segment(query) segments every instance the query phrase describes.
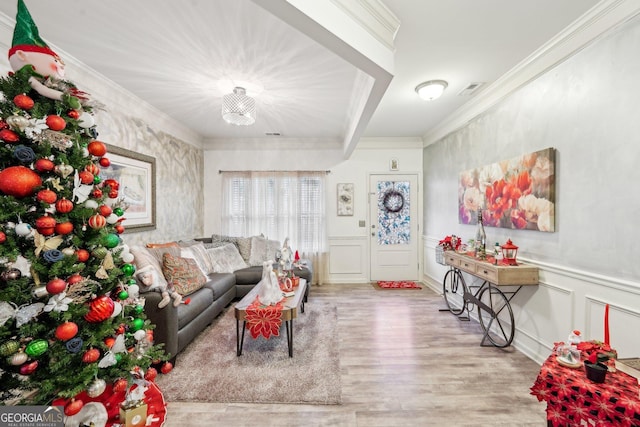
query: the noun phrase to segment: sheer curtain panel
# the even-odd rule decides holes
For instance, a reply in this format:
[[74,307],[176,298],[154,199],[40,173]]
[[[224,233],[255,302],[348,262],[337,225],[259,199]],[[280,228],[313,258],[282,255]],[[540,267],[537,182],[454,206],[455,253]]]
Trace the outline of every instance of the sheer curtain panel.
[[243,171],[241,172],[222,172],[222,234],[233,236],[252,236],[262,234],[270,239],[283,242],[286,237],[290,237],[291,247],[299,252],[300,257],[309,259],[314,265],[314,282],[321,284],[325,276],[327,258],[326,249],[325,184],[326,172],[311,172],[305,171],[281,172]]

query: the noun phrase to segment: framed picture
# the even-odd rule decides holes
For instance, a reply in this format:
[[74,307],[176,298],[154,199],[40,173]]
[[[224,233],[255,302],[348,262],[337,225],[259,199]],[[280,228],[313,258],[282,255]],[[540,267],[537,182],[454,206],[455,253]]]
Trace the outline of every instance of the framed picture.
[[354,216],[354,207],[353,203],[354,195],[354,183],[338,183],[337,186],[337,216]]
[[398,159],[394,158],[393,157],[390,161],[390,165],[389,168],[391,171],[395,171],[399,170],[399,168]]
[[126,218],[123,224],[126,232],[136,232],[156,229],[155,184],[156,179],[155,158],[150,156],[138,153],[122,148],[107,144],[107,157],[110,161],[110,166],[101,168],[100,176],[103,181],[110,178],[119,181],[118,200],[124,204],[123,208],[126,208],[124,216]]

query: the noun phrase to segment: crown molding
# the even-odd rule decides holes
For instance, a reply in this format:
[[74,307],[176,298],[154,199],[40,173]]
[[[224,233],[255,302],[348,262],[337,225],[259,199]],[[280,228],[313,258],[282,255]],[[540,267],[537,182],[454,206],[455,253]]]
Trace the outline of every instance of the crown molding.
[[369,32],[372,36],[392,50],[395,50],[395,37],[400,26],[400,20],[379,0],[330,0],[334,4]]
[[485,88],[470,100],[455,111],[438,125],[423,135],[422,139],[424,147],[432,144],[464,126],[472,120],[517,90],[569,58],[593,42],[640,13],[640,3],[636,0],[603,0],[545,44],[534,52],[497,80]]
[[204,139],[202,142],[202,148],[206,151],[215,151],[219,150],[226,151],[280,151],[284,150],[289,151],[307,150],[338,151],[342,152],[342,142],[338,139],[314,138],[294,138],[272,137],[267,137],[263,138],[246,138],[241,140],[233,139]]

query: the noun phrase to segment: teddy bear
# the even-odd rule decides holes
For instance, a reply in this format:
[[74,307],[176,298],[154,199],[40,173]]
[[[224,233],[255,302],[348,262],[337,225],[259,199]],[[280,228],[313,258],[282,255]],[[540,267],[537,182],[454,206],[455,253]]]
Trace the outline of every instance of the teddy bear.
[[142,268],[136,272],[136,278],[139,284],[139,289],[140,293],[153,292],[161,292],[162,298],[158,305],[159,308],[163,308],[168,305],[173,298],[173,306],[176,307],[182,303],[182,296],[169,284],[164,281],[159,280],[157,271],[150,265],[149,265]]

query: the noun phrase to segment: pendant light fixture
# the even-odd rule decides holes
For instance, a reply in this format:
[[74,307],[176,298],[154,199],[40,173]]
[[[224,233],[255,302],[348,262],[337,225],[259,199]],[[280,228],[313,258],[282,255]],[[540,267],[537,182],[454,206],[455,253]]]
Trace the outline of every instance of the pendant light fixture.
[[247,126],[255,123],[256,115],[256,103],[254,98],[247,96],[244,88],[240,87],[235,87],[232,93],[224,95],[222,102],[222,117],[228,123],[240,126]]

